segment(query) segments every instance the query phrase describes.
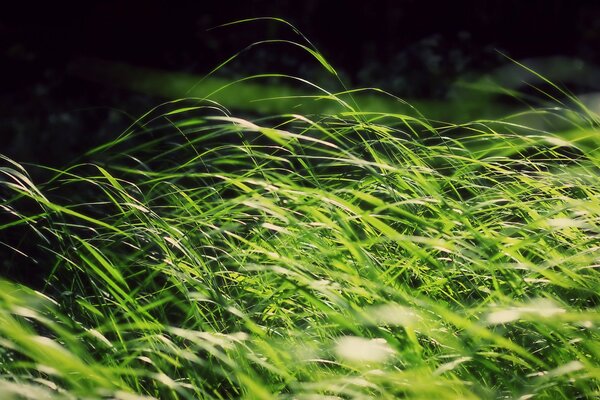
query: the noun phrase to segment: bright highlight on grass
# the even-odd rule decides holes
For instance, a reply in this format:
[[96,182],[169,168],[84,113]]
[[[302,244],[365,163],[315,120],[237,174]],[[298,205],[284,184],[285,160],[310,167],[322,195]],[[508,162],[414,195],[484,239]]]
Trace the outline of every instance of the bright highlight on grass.
[[252,119],[233,115],[210,100],[189,99],[167,103],[148,113],[116,140],[89,152],[89,161],[56,171],[48,182],[32,182],[25,167],[3,158],[0,187],[3,212],[9,217],[0,226],[3,233],[26,227],[45,253],[38,261],[51,269],[45,289],[36,290],[6,279],[0,281],[0,392],[4,398],[25,399],[214,399],[521,398],[575,399],[599,396],[600,361],[599,302],[600,229],[599,118],[588,110],[553,108],[527,111],[527,119],[543,121],[544,130],[513,122],[515,118],[450,126],[403,114],[360,112],[346,95],[327,95],[345,108],[336,114],[302,114],[295,108],[287,114]]

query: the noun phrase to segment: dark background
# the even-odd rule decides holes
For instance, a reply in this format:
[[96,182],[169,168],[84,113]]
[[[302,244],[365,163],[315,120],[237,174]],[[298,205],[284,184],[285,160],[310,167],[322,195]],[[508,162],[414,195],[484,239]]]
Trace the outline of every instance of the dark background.
[[[595,65],[600,64],[600,1],[525,0],[517,1],[329,1],[304,0],[290,1],[129,1],[67,2],[18,2],[9,6],[3,5],[0,14],[0,152],[20,161],[62,165],[91,146],[117,136],[132,118],[158,103],[158,99],[82,79],[70,73],[71,64],[82,57],[119,61],[135,65],[204,75],[223,60],[252,42],[265,39],[284,38],[299,40],[285,25],[267,21],[210,30],[220,24],[242,18],[273,16],[284,18],[300,29],[339,71],[349,86],[378,86],[408,98],[444,98],[448,85],[460,76],[492,69],[507,61],[500,52],[517,59],[560,55],[578,58]],[[259,46],[219,73],[231,77],[261,72],[287,72],[318,80],[320,68],[303,53],[287,46]]]

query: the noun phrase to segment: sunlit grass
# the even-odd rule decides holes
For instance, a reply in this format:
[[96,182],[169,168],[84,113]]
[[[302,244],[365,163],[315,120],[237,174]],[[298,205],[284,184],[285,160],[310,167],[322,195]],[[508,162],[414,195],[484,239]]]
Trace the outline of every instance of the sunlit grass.
[[88,161],[55,172],[48,182],[32,182],[25,168],[3,158],[2,207],[8,217],[0,226],[5,232],[23,225],[34,231],[52,272],[40,292],[5,279],[0,282],[0,391],[6,399],[116,398],[121,399],[164,398],[332,399],[459,398],[590,398],[600,395],[600,342],[598,302],[600,242],[600,190],[597,116],[587,111],[556,108],[528,111],[528,119],[543,119],[545,128],[555,121],[560,130],[538,129],[506,119],[451,126],[404,114],[363,112],[342,98],[329,94],[343,109],[333,114],[299,114],[293,109],[270,118],[238,118],[212,102],[191,99],[167,103],[148,113],[116,140],[87,153]]

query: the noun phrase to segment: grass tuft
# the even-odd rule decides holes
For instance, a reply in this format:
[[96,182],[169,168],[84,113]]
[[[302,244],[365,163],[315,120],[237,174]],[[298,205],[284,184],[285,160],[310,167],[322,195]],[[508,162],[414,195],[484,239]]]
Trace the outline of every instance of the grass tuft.
[[[51,270],[39,291],[7,278],[0,281],[0,391],[5,398],[46,399],[102,398],[131,399],[206,399],[521,398],[573,399],[600,396],[599,266],[600,244],[599,118],[590,111],[549,108],[532,110],[503,119],[451,124],[430,121],[421,116],[363,111],[329,91],[325,96],[343,106],[341,112],[305,115],[293,109],[280,115],[251,118],[234,115],[208,100],[190,99],[167,103],[146,114],[119,138],[87,153],[92,161],[57,170],[47,182],[33,182],[24,166],[2,157],[1,203],[7,218],[0,228],[6,238],[15,228],[31,230],[43,255],[36,261]],[[315,48],[301,45],[325,67],[330,66]],[[7,241],[6,245],[25,258],[27,254]],[[297,101],[320,101],[314,96]]]

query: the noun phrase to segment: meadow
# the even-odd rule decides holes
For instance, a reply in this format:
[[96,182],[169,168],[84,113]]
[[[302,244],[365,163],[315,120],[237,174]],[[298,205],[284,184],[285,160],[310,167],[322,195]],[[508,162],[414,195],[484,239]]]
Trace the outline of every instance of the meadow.
[[[398,399],[582,399],[600,396],[600,237],[600,117],[567,91],[538,75],[548,88],[540,105],[498,118],[449,123],[433,119],[405,102],[374,89],[330,91],[297,77],[277,76],[295,85],[311,86],[313,94],[275,99],[277,114],[237,115],[209,96],[171,100],[149,111],[111,141],[93,149],[65,168],[25,165],[2,156],[0,190],[3,238],[27,235],[2,247],[10,260],[36,259],[36,270],[19,272],[18,276],[38,275],[38,284],[6,275],[0,281],[0,392],[3,399]],[[398,105],[398,111],[361,106],[357,96],[368,91]],[[337,82],[337,70],[306,40],[298,45]],[[45,181],[33,181],[31,170],[44,171]],[[259,82],[269,75],[245,78],[243,82]]]

